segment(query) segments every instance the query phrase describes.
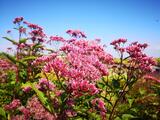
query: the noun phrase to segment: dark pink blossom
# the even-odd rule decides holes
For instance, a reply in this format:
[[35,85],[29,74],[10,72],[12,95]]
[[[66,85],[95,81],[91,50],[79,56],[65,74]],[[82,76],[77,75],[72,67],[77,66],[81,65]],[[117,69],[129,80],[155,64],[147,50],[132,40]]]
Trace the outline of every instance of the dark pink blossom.
[[52,114],[46,110],[39,100],[38,99],[38,98],[34,96],[28,100],[27,103],[27,107],[26,107],[29,111],[31,115],[33,118],[33,119],[38,120],[55,120],[56,118],[54,114]]
[[38,85],[40,90],[43,90],[41,91],[45,90],[49,90],[53,91],[55,89],[55,85],[50,81],[44,78],[41,78],[39,81]]
[[18,24],[22,21],[23,21],[24,18],[22,17],[19,17],[15,18],[13,22],[14,24],[18,23]]
[[15,99],[9,104],[5,105],[4,109],[5,108],[7,110],[14,110],[18,108],[21,104],[20,100],[19,99]]
[[107,111],[105,107],[105,102],[98,98],[96,98],[92,100],[91,103],[93,106],[94,107],[99,111],[102,119],[103,120],[107,119],[106,118],[106,113]]
[[26,34],[26,28],[20,27],[19,30],[20,33]]
[[64,42],[66,40],[62,37],[56,36],[51,36],[50,39],[52,41],[57,41]]
[[66,33],[67,33],[73,37],[77,37],[76,38],[78,37],[81,38],[79,37],[86,38],[86,35],[82,32],[79,30],[67,30]]
[[89,83],[89,81],[84,80],[80,81],[72,80],[70,82],[71,89],[70,87],[71,91],[72,89],[72,93],[75,97],[79,97],[87,93],[90,95],[93,95],[98,93],[100,91],[96,88],[95,84]]
[[23,87],[22,90],[27,93],[31,91],[31,87],[27,86],[28,87]]
[[19,110],[23,113],[23,120],[30,120],[31,115],[29,109],[28,109],[23,106],[22,106],[18,108],[20,109]]

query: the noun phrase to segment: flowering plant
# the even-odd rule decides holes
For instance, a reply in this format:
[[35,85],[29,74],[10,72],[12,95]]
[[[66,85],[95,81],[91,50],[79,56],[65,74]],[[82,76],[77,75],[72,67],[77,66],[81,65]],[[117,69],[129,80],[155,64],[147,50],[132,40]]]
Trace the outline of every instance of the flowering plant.
[[[67,30],[66,33],[70,35],[70,40],[59,36],[53,36],[47,37],[43,31],[43,28],[35,24],[24,21],[24,17],[18,17],[13,21],[19,34],[18,41],[12,39],[8,37],[2,37],[5,39],[13,43],[16,47],[16,51],[13,55],[5,53],[1,53],[0,67],[0,71],[4,72],[6,77],[3,83],[5,87],[2,87],[2,81],[0,87],[3,93],[0,105],[2,113],[0,114],[4,119],[19,120],[28,120],[32,119],[39,120],[55,120],[78,119],[99,119],[106,120],[107,118],[110,120],[117,119],[118,115],[124,117],[123,113],[120,113],[118,108],[120,103],[124,102],[131,107],[131,101],[128,103],[125,101],[130,99],[130,92],[138,80],[146,78],[145,77],[148,73],[152,72],[152,66],[156,64],[153,58],[146,55],[142,52],[147,46],[147,44],[140,44],[135,42],[126,47],[121,46],[128,41],[125,39],[119,39],[112,42],[111,45],[113,45],[115,50],[119,53],[120,57],[119,59],[115,59],[112,55],[106,52],[104,47],[101,45],[99,40],[86,40],[87,36],[82,32],[78,30]],[[60,42],[61,46],[57,49],[49,49],[44,45],[49,44],[51,45],[55,42]],[[7,96],[8,91],[10,97],[4,100]],[[13,31],[9,31],[8,35]],[[13,92],[9,92],[10,88]]]

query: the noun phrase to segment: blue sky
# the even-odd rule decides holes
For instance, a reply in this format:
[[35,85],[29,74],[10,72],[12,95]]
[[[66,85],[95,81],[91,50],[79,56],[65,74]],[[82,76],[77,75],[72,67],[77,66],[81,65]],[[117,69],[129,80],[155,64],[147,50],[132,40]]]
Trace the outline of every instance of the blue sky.
[[[5,36],[5,31],[14,27],[12,23],[13,19],[18,16],[23,16],[27,21],[38,24],[44,27],[45,31],[48,35],[57,35],[66,36],[65,31],[68,29],[79,29],[83,31],[88,35],[88,39],[101,38],[103,43],[108,44],[113,40],[119,38],[126,38],[130,41],[138,41],[142,43],[146,42],[150,45],[146,53],[152,56],[156,57],[160,57],[160,0],[0,0],[0,37]],[[4,50],[5,48],[9,46],[9,43],[2,39],[0,39],[0,50]],[[108,46],[109,53],[114,51]]]

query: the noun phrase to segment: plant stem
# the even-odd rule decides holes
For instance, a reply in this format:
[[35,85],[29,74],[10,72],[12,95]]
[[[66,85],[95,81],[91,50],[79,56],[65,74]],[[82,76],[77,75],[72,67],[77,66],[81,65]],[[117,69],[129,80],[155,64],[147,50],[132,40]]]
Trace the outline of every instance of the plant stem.
[[112,120],[114,116],[115,111],[115,107],[116,107],[118,103],[125,94],[125,92],[124,92],[127,87],[127,84],[125,84],[123,90],[124,91],[120,94],[119,98],[118,98],[113,106],[111,113],[109,117],[109,120]]

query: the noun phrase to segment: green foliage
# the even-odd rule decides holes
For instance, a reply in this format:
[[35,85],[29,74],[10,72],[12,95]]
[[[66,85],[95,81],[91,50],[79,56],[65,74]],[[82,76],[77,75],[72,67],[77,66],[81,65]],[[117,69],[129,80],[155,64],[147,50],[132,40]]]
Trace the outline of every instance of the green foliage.
[[5,39],[11,42],[12,44],[17,45],[18,43],[14,40],[7,37],[2,37]]
[[0,107],[0,117],[2,120],[6,120],[7,118],[6,117],[6,113],[4,109]]

